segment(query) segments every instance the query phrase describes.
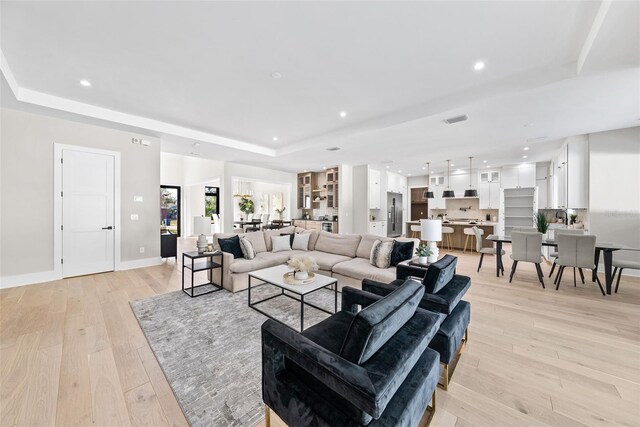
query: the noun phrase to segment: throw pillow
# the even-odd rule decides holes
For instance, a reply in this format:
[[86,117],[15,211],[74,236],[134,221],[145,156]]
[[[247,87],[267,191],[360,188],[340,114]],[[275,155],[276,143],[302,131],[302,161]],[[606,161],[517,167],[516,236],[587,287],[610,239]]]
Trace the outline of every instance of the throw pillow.
[[242,253],[245,259],[254,259],[256,254],[252,243],[245,237],[241,237],[239,241]]
[[235,236],[225,239],[218,239],[219,244],[222,251],[232,254],[236,258],[242,258],[243,255],[239,240],[239,236],[235,235]]
[[280,236],[289,236],[290,238],[290,246],[293,246],[294,239],[295,235],[295,233],[281,233]]
[[386,269],[390,267],[391,263],[391,253],[393,249],[393,241],[383,242],[379,240],[376,240],[373,245],[371,250],[370,259],[370,263],[378,268]]
[[395,240],[393,242],[393,247],[391,255],[391,266],[397,266],[398,263],[411,259],[413,254],[414,242],[410,241],[406,242],[402,242]]
[[283,236],[273,236],[271,237],[272,245],[272,252],[287,251],[291,251],[290,239],[291,238],[287,235]]
[[309,241],[311,234],[295,234],[292,245],[292,249],[295,250],[299,250],[308,251]]

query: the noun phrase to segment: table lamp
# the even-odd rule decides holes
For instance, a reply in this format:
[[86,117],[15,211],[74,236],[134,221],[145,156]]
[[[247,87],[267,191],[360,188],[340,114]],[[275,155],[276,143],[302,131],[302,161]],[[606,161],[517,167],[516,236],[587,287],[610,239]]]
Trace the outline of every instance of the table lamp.
[[427,259],[428,264],[438,261],[439,250],[435,242],[442,241],[442,220],[425,219],[421,219],[421,240],[426,241],[427,245],[431,252],[431,255]]
[[199,235],[196,245],[199,254],[203,253],[207,250],[208,242],[206,236],[207,235],[211,234],[211,220],[209,217],[197,216],[194,219],[194,233]]

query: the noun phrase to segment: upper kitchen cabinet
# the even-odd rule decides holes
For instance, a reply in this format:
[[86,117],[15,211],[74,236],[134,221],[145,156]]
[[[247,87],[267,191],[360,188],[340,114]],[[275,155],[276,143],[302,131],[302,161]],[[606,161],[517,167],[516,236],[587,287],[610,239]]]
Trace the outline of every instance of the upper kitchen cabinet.
[[496,182],[500,183],[500,170],[490,170],[492,169],[484,171],[479,172],[479,184],[485,183]]
[[407,188],[407,184],[406,177],[392,172],[387,172],[387,192],[400,193],[404,194]]
[[566,139],[567,140],[555,157],[555,165],[553,171],[554,202],[552,207],[562,209],[571,208],[580,209],[584,209],[588,208],[588,189],[589,181],[588,158],[588,141],[586,136],[579,136]]
[[501,180],[502,188],[519,188],[536,187],[536,175],[535,164],[522,164],[524,165],[505,167],[502,170]]
[[449,186],[454,192],[456,197],[463,197],[465,190],[469,188],[469,174],[456,174],[451,176],[450,177]]
[[339,183],[339,177],[338,168],[327,169],[326,174],[327,181],[326,188],[327,208],[337,208],[338,206],[339,193],[338,189]]
[[499,209],[500,205],[500,182],[486,182],[478,184],[479,209]]
[[428,200],[428,205],[429,209],[446,209],[446,200],[442,196],[443,190],[444,192],[444,187],[436,187],[431,189],[434,194],[434,198]]
[[307,173],[299,173],[297,176],[297,207],[300,209],[311,209],[312,194],[312,190],[316,188],[316,174],[309,172]]
[[536,185],[538,189],[538,209],[551,209],[553,206],[553,200],[551,188],[551,183],[552,181],[550,171],[551,163],[539,163],[536,167]]
[[369,187],[369,209],[381,209],[381,172],[373,169],[369,169],[368,173]]
[[432,187],[443,186],[445,185],[445,179],[444,175],[431,175],[429,181],[430,185],[428,186]]

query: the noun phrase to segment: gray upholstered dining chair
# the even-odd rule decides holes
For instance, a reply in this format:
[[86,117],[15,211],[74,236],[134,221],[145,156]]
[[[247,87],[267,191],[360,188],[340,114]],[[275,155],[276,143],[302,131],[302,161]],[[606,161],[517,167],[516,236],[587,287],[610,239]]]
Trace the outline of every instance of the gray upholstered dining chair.
[[537,272],[538,278],[544,289],[545,287],[541,265],[542,257],[541,253],[542,243],[542,234],[537,232],[512,232],[512,251],[511,258],[513,261],[509,282],[511,283],[519,262],[529,262],[534,264]]
[[[565,267],[573,267],[574,279],[574,286],[576,286],[576,267],[579,271],[584,284],[584,275],[582,271],[583,268],[589,269],[593,271],[596,267],[594,261],[596,239],[596,235],[583,235],[559,234],[556,239],[558,244],[558,257],[555,262],[559,267],[555,282],[558,291]],[[596,280],[604,297],[605,292],[597,275],[595,275]]]
[[[557,236],[561,234],[584,235],[584,230],[580,229],[555,229],[554,232],[554,238],[557,239]],[[558,256],[557,248],[549,254],[550,257],[555,259],[554,260],[549,276],[550,277],[552,276],[556,266],[556,260]],[[584,283],[584,279],[582,282]]]
[[640,270],[640,262],[635,261],[619,260],[615,260],[611,261],[614,268],[613,275],[613,279],[618,273],[618,277],[616,283],[615,292],[617,294],[620,283],[622,272],[625,269],[631,269]]
[[[478,267],[477,271],[479,272],[481,268],[483,260],[484,255],[487,254],[492,255],[496,255],[496,249],[493,247],[483,247],[483,235],[482,230],[475,226],[472,229],[476,238],[476,251],[480,254],[480,258]],[[500,256],[504,255],[506,251],[502,250]],[[501,268],[502,274],[504,274],[504,268]]]
[[[268,225],[269,220],[270,216],[270,214],[262,214],[260,218],[261,222],[261,226],[263,227],[267,225]],[[257,217],[256,220],[258,219]]]

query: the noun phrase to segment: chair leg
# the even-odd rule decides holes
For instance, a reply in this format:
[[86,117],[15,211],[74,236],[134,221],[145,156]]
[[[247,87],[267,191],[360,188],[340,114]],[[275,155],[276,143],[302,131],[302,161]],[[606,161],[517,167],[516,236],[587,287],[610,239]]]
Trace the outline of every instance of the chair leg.
[[265,425],[266,427],[270,427],[271,426],[270,407],[265,404],[264,408],[265,412]]
[[466,251],[468,243],[469,235],[466,235],[464,247],[463,249],[463,253],[466,253]]
[[[615,289],[615,293],[619,292],[618,291],[619,286],[623,269],[624,268],[620,268],[618,272],[618,276]],[[615,278],[615,271],[613,277]]]
[[595,275],[596,281],[600,289],[603,296],[606,296],[606,294],[603,288],[598,276],[597,277],[597,274]]
[[574,287],[578,286],[577,285],[576,278],[576,269],[577,268],[573,267],[573,275]]
[[509,283],[513,282],[512,281],[512,279],[516,270],[518,261],[513,260],[512,268],[510,276]]
[[560,289],[559,288],[562,277],[563,272],[565,267],[564,266],[560,266],[556,277],[556,284],[557,282],[556,290]]
[[544,280],[544,276],[543,271],[542,271],[540,263],[536,263],[535,265],[538,273],[539,280],[544,290],[545,287]]
[[555,260],[554,263],[552,265],[551,272],[550,270],[549,278],[551,278],[555,269],[556,265]]
[[481,253],[481,258],[480,258],[478,267],[477,272],[479,272],[481,268],[483,260],[484,254],[485,253]]
[[579,268],[578,270],[580,274],[582,284],[585,284],[584,274],[582,268]]

